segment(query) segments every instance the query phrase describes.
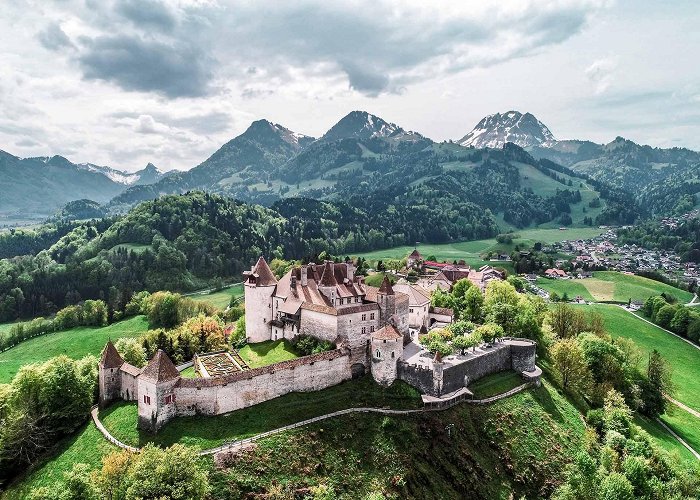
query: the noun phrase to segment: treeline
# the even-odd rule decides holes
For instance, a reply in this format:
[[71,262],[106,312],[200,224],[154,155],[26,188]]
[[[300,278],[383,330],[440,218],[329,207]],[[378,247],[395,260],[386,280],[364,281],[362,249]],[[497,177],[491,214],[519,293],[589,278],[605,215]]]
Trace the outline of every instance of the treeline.
[[694,342],[700,344],[700,312],[696,311],[694,307],[688,307],[683,304],[675,303],[675,298],[666,295],[650,296],[645,302],[641,310],[651,321],[661,327],[672,331],[677,334]]
[[675,227],[671,227],[658,220],[653,220],[630,227],[618,229],[617,235],[619,244],[634,244],[646,248],[671,251],[676,252],[684,262],[691,262],[700,263],[700,218],[694,217],[681,222]]

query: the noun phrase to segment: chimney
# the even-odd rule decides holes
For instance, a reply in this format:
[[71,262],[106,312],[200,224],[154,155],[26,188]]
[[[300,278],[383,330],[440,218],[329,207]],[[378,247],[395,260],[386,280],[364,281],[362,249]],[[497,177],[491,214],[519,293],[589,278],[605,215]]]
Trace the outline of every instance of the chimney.
[[308,283],[307,270],[308,269],[306,265],[302,265],[301,268],[301,286],[306,287]]
[[293,273],[291,276],[290,285],[292,289],[296,289],[297,283],[297,279],[295,275]]
[[354,280],[354,266],[351,260],[346,262],[347,270],[347,279],[352,283]]

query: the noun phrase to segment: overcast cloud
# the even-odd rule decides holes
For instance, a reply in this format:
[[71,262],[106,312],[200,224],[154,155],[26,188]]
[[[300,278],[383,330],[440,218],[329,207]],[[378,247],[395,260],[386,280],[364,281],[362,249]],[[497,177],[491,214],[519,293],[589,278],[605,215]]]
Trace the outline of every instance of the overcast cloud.
[[0,149],[23,156],[62,154],[75,161],[89,161],[135,171],[150,161],[163,168],[191,168],[256,119],[267,118],[300,132],[318,136],[351,109],[365,109],[437,140],[462,137],[486,114],[516,109],[532,112],[559,137],[608,141],[619,135],[657,146],[683,145],[699,150],[700,69],[691,56],[700,50],[700,36],[694,28],[700,19],[693,2],[676,2],[659,6],[655,2],[594,0],[427,2],[362,0],[281,2],[204,0],[24,0],[0,3]]

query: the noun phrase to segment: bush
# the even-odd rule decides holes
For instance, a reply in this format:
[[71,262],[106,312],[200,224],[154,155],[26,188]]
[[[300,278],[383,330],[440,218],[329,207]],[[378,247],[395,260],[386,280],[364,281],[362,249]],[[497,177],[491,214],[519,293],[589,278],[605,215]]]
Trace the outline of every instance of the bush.
[[309,335],[303,335],[303,334],[295,337],[292,342],[295,349],[300,355],[310,355],[331,350],[335,347],[331,342],[318,339]]

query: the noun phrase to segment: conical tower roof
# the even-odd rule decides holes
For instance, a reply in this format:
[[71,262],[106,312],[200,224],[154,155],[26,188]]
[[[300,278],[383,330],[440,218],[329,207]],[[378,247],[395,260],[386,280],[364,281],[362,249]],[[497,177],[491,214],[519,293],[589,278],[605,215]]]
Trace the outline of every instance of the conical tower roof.
[[109,340],[106,345],[102,352],[101,359],[101,363],[103,367],[108,368],[120,368],[124,361],[119,354],[111,340]]
[[320,285],[328,287],[336,286],[337,282],[334,275],[334,265],[331,261],[326,261],[323,268],[322,274],[320,280]]
[[165,352],[159,349],[156,354],[142,371],[140,377],[156,382],[160,382],[174,379],[179,377],[180,374],[175,366]]
[[255,282],[257,286],[271,286],[277,284],[277,280],[268,265],[263,256],[260,256],[253,270],[253,274],[256,275]]
[[394,295],[394,291],[390,281],[387,275],[385,274],[381,285],[377,293],[381,293],[387,295]]

